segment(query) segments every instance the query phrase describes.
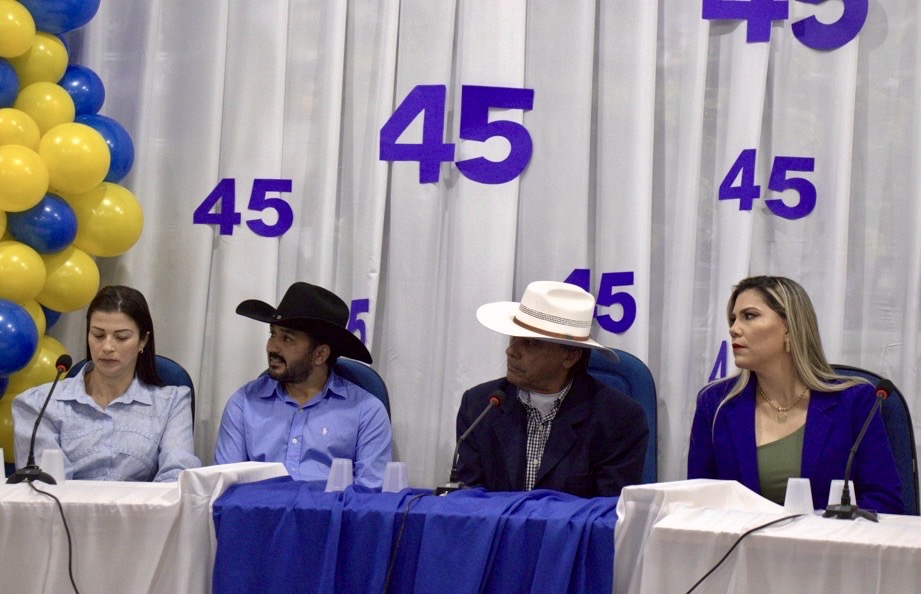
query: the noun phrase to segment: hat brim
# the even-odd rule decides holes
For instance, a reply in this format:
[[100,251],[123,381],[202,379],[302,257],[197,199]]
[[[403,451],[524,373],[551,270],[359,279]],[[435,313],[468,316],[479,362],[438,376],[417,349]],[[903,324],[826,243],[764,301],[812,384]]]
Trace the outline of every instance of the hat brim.
[[370,353],[362,342],[347,329],[322,319],[306,317],[276,318],[276,309],[268,303],[252,299],[241,302],[236,309],[236,313],[242,316],[262,322],[309,333],[322,343],[329,344],[338,355],[371,364],[372,360]]
[[478,321],[484,326],[491,330],[507,336],[532,338],[567,345],[594,349],[607,358],[615,362],[619,360],[617,355],[614,351],[590,338],[583,340],[566,339],[550,337],[523,327],[515,323],[514,318],[519,309],[519,302],[495,302],[482,305],[478,308],[476,313]]

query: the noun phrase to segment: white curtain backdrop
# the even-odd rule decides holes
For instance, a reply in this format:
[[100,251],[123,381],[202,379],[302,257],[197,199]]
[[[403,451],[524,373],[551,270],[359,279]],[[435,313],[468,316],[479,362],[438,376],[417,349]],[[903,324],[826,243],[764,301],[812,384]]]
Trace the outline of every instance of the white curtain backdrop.
[[[348,301],[368,299],[364,337],[390,390],[396,458],[408,462],[413,486],[431,487],[447,479],[457,407],[464,389],[504,373],[504,338],[479,326],[474,315],[479,304],[517,299],[531,280],[564,280],[579,269],[594,293],[635,301],[635,318],[616,333],[596,327],[596,339],[647,360],[659,389],[659,480],[683,479],[695,392],[715,374],[732,372],[732,359],[719,360],[727,329],[724,305],[733,284],[749,274],[778,274],[797,279],[814,299],[829,360],[873,369],[892,378],[905,394],[920,430],[921,232],[921,3],[869,1],[869,16],[857,37],[839,49],[817,52],[794,37],[791,23],[816,14],[823,23],[835,23],[847,3],[831,0],[819,6],[790,0],[790,18],[772,23],[769,42],[748,43],[746,22],[702,20],[701,0],[353,0],[152,0],[128,2],[109,0],[88,25],[69,35],[71,60],[94,69],[106,84],[107,98],[101,112],[123,123],[135,142],[136,164],[124,182],[144,206],[145,225],[141,240],[124,256],[99,260],[103,284],[124,283],[144,291],[154,310],[159,352],[182,362],[197,383],[196,448],[205,462],[210,461],[222,409],[231,392],[265,368],[266,326],[233,314],[238,302],[252,297],[275,303],[295,279],[327,286]],[[501,162],[510,144],[499,138],[483,142],[458,139],[463,85],[534,89],[533,109],[492,109],[489,117],[521,123],[533,139],[533,155],[523,174],[498,186],[471,181],[451,163],[442,164],[437,183],[420,183],[418,163],[379,160],[380,129],[416,85],[446,86],[445,142],[456,143],[455,160],[484,156]],[[245,209],[256,179],[291,179],[292,227],[279,238],[261,237],[245,224],[254,218],[274,225],[275,214]],[[815,209],[793,221],[773,214],[764,201],[779,198],[792,207],[802,195],[767,189],[778,157],[814,158],[814,170],[787,172],[815,186]],[[221,236],[216,226],[193,225],[193,212],[223,178],[233,178],[243,223]],[[751,210],[740,210],[740,200],[717,200],[719,188],[742,151],[756,149],[754,182],[762,189]],[[64,315],[50,333],[82,357],[83,311]],[[621,305],[601,305],[597,312],[616,323],[626,315]],[[399,142],[421,142],[421,116],[406,130]]]

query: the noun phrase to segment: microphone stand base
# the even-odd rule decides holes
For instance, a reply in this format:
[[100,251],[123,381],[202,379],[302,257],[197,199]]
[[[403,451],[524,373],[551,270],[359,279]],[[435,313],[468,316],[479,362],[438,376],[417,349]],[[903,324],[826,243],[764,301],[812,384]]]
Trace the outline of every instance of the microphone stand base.
[[459,490],[466,489],[467,487],[463,482],[455,481],[440,486],[435,489],[434,495],[439,496],[444,496],[452,492]]
[[872,511],[859,509],[856,505],[830,505],[824,513],[822,517],[849,520],[853,520],[859,517],[874,522],[878,522],[878,518],[876,513]]
[[48,484],[57,484],[54,478],[50,475],[44,472],[36,465],[29,465],[17,470],[6,480],[6,484],[17,484],[25,481],[30,482],[37,481],[44,482]]

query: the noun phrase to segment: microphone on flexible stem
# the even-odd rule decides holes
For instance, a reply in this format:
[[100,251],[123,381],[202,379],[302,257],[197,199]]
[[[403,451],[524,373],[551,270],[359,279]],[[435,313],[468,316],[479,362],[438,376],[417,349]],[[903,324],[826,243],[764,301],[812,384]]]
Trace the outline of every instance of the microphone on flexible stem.
[[496,408],[500,405],[504,394],[501,390],[496,390],[490,396],[487,406],[461,436],[458,440],[454,452],[452,465],[449,482],[436,488],[434,495],[442,496],[454,491],[466,488],[466,485],[458,480],[457,471],[457,467],[460,446],[473,430],[482,420],[487,415],[491,409]]
[[57,373],[36,419],[31,437],[30,447],[26,466],[15,471],[7,480],[6,484],[13,484],[25,481],[29,482],[40,481],[49,484],[56,484],[55,478],[42,471],[35,461],[35,456],[34,452],[36,436],[38,428],[52,394],[61,376],[69,370],[72,364],[72,357],[63,353],[56,361],[55,365]]
[[876,387],[876,400],[866,420],[851,449],[845,470],[844,481],[840,504],[828,506],[823,516],[839,519],[854,519],[861,517],[874,522],[878,522],[877,512],[860,509],[856,504],[852,504],[849,483],[851,466],[856,452],[873,417],[883,402],[895,389],[894,383],[887,379],[882,379]]

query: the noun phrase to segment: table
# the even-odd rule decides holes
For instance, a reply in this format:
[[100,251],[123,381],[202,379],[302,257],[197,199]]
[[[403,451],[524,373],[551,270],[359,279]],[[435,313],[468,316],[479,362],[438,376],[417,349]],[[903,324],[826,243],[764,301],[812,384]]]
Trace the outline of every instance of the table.
[[[913,516],[882,515],[878,524],[864,520],[838,520],[808,514],[754,532],[743,539],[723,564],[694,591],[702,593],[758,593],[823,592],[864,594],[875,592],[905,592],[921,590],[921,518]],[[620,512],[626,526],[617,526],[616,592],[686,592],[707,573],[746,531],[787,515],[782,507],[765,500],[733,481],[686,481],[629,492],[630,487],[622,492]],[[629,507],[637,516],[630,518]],[[634,545],[629,551],[625,540]]]
[[[323,493],[323,485],[284,478],[233,486],[213,504],[217,545],[213,583],[214,592],[383,592],[393,550],[397,551],[389,585],[390,592],[611,592],[614,549],[613,531],[617,498],[584,499],[548,490],[519,493],[488,493],[480,489],[467,489],[439,497],[421,489],[407,489],[399,493],[381,493],[355,486],[338,493]],[[402,518],[408,505],[409,509],[401,535]]]
[[[86,593],[209,592],[214,548],[210,503],[231,484],[287,474],[282,464],[243,463],[182,471],[176,483],[143,483],[70,480],[58,485],[35,483],[37,488],[52,494],[60,499],[71,534],[74,578],[79,591]],[[0,486],[0,592],[57,593],[73,592],[68,573],[68,548],[66,534],[59,510],[51,498],[33,491],[27,483]]]

